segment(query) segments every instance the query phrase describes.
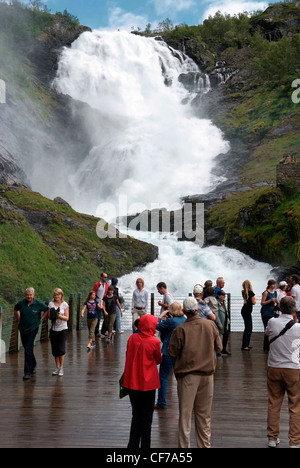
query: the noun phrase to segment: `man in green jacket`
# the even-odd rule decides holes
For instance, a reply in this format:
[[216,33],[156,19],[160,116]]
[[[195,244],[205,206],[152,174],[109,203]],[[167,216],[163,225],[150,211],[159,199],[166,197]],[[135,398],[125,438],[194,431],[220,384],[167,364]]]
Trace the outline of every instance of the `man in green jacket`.
[[22,343],[25,352],[24,375],[23,380],[28,380],[33,373],[35,373],[36,361],[34,354],[34,343],[41,321],[41,316],[42,312],[46,312],[48,310],[48,306],[44,303],[34,298],[35,292],[33,288],[27,288],[25,294],[25,299],[21,300],[15,305],[14,312],[16,318],[19,324],[19,329],[21,336]]
[[213,321],[200,318],[198,314],[198,303],[194,298],[190,297],[184,300],[183,305],[183,310],[187,318],[186,322],[175,329],[172,334],[168,350],[170,357],[175,360],[174,372],[177,380],[179,403],[179,436],[178,438],[179,448],[190,448],[190,437],[192,414],[194,409],[197,445],[200,448],[210,448],[211,430],[211,414],[213,397],[214,381],[214,375],[216,367],[216,354],[221,352],[222,348],[222,344],[217,327]]

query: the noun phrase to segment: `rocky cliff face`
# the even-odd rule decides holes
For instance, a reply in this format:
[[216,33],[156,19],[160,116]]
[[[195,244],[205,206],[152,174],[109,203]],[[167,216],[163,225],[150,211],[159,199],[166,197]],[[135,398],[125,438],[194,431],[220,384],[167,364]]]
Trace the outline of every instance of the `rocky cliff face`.
[[[82,155],[90,150],[90,141],[82,126],[77,126],[76,117],[76,111],[80,107],[80,103],[73,103],[68,97],[60,96],[50,86],[56,72],[58,58],[62,47],[68,46],[89,28],[76,24],[64,15],[46,15],[46,24],[37,36],[33,36],[36,26],[34,19],[26,9],[0,3],[0,58],[0,79],[6,82],[6,89],[5,104],[0,105],[1,116],[0,123],[0,152],[1,170],[0,179],[1,183],[17,183],[24,184],[29,187],[29,182],[26,174],[33,174],[38,171],[36,165],[45,160],[49,161],[50,166],[54,155],[65,154],[65,140],[70,142],[68,158],[72,158],[74,154]],[[20,44],[21,34],[13,34],[10,29],[6,30],[4,24],[12,21],[12,32],[20,25],[24,25],[24,42]],[[44,16],[37,16],[36,23],[45,21]],[[31,31],[26,37],[25,31]]]

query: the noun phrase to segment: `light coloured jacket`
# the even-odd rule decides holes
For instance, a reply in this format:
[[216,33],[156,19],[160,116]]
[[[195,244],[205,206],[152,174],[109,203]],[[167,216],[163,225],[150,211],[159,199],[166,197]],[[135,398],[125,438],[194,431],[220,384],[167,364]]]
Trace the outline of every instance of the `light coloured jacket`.
[[188,374],[211,375],[215,372],[216,366],[216,353],[222,352],[222,342],[217,327],[213,321],[202,319],[197,315],[187,319],[185,323],[181,325],[174,330],[170,340],[168,351],[171,358],[175,360],[175,364],[174,371],[176,378],[183,377]]

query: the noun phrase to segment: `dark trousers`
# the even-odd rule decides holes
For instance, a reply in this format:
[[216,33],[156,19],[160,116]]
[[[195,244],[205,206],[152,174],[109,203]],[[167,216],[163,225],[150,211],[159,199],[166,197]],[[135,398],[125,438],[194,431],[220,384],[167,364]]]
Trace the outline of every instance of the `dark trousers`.
[[22,345],[23,345],[25,353],[24,374],[32,374],[32,373],[36,366],[37,365],[36,360],[34,354],[34,343],[36,336],[38,332],[38,329],[35,330],[27,334],[21,334]]
[[244,322],[245,327],[243,336],[242,345],[242,349],[249,347],[250,342],[253,328],[252,313],[242,312],[242,315]]
[[[271,316],[267,316],[262,313],[261,315],[264,327],[265,331],[266,329],[269,321],[272,317]],[[264,343],[263,348],[265,351],[269,351],[269,338],[265,333],[264,338]]]
[[227,327],[225,326],[224,325],[223,333],[222,344],[223,346],[222,353],[227,352],[227,347],[229,336],[229,332]]
[[151,447],[151,431],[155,400],[155,390],[147,391],[143,391],[129,390],[129,395],[132,407],[132,418],[129,443],[127,448],[142,448],[146,449]]

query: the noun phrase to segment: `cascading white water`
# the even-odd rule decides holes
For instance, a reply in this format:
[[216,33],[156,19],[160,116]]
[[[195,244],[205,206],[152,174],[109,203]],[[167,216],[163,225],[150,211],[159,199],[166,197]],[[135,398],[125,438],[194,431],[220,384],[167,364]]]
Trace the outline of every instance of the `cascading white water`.
[[[206,80],[201,78],[197,65],[185,55],[169,48],[164,42],[137,36],[124,32],[103,32],[95,31],[83,33],[71,48],[65,48],[60,59],[58,73],[54,84],[57,90],[89,105],[93,112],[88,109],[82,119],[89,122],[89,130],[93,143],[93,149],[79,165],[70,169],[69,182],[72,188],[68,191],[67,198],[77,210],[93,212],[101,216],[101,210],[96,207],[104,201],[118,203],[118,196],[127,196],[128,206],[138,201],[150,208],[152,203],[159,203],[163,206],[177,201],[183,195],[207,192],[214,182],[211,173],[215,158],[219,153],[228,151],[228,143],[223,140],[221,131],[208,120],[195,118],[190,101],[203,84],[202,92],[206,92],[209,85]],[[198,73],[194,92],[188,92],[178,78],[182,73]]]
[[145,287],[157,294],[155,285],[161,281],[166,282],[169,290],[175,297],[184,297],[193,291],[193,286],[198,283],[204,284],[205,280],[212,280],[214,284],[218,276],[223,276],[226,282],[225,290],[235,296],[241,297],[242,282],[247,279],[251,280],[254,290],[259,298],[265,289],[271,266],[265,263],[259,262],[236,250],[225,247],[212,246],[199,249],[195,243],[189,242],[179,242],[172,236],[167,236],[163,234],[146,233],[129,231],[129,233],[142,240],[150,242],[159,247],[163,246],[160,251],[159,259],[140,270],[123,277],[120,283],[124,294],[129,294],[139,274],[145,279]]
[[[72,47],[64,50],[60,59],[57,77],[54,84],[57,90],[87,104],[82,112],[82,125],[88,127],[94,147],[79,164],[68,167],[68,186],[64,194],[62,184],[60,195],[67,199],[75,209],[101,216],[101,203],[119,204],[119,197],[127,197],[127,208],[140,201],[147,209],[157,202],[162,206],[168,206],[184,195],[207,192],[216,183],[211,174],[217,154],[228,151],[228,143],[223,140],[221,131],[208,120],[196,118],[191,103],[196,93],[208,91],[209,81],[203,78],[196,64],[185,55],[171,49],[163,42],[122,32],[107,32],[95,31],[82,34]],[[152,242],[160,247],[159,259],[141,271],[149,289],[154,289],[158,281],[166,281],[174,295],[184,295],[191,291],[195,283],[223,275],[227,278],[226,291],[240,295],[241,282],[246,279],[252,280],[260,293],[263,289],[271,267],[253,260],[237,251],[223,247],[212,247],[202,250],[196,245],[186,242],[177,243],[174,239],[166,240],[159,236]],[[134,288],[137,272],[122,278],[122,285],[127,293]],[[188,76],[190,72],[194,73],[194,87],[183,87],[184,73],[191,84]],[[143,238],[144,234],[140,233],[135,235]]]

